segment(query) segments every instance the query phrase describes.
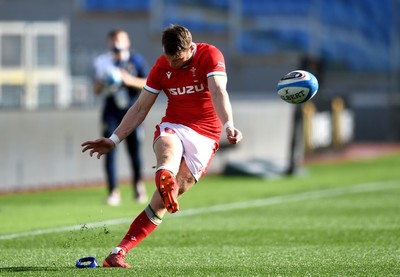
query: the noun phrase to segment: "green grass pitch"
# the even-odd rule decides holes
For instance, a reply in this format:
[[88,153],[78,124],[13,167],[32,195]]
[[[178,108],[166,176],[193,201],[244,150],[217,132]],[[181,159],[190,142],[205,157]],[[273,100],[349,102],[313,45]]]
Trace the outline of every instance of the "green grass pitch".
[[[76,259],[87,256],[95,256],[100,265],[105,257],[118,243],[127,230],[131,221],[144,207],[131,201],[132,190],[129,186],[122,186],[123,204],[117,208],[104,205],[105,187],[73,189],[0,196],[0,276],[199,276],[400,276],[400,155],[386,157],[335,164],[307,166],[304,175],[267,180],[257,178],[206,176],[188,193],[180,199],[181,211],[175,215],[167,215],[161,225],[145,240],[128,254],[126,261],[132,265],[132,269],[107,268],[79,269],[75,267]],[[148,190],[153,192],[154,188],[149,182]]]

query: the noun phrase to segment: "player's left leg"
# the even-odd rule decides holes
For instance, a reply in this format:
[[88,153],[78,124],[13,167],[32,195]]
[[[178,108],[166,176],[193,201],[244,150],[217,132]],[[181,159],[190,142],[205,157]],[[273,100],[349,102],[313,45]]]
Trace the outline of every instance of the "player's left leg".
[[160,169],[156,172],[155,179],[158,190],[163,198],[164,204],[168,212],[173,213],[177,212],[179,209],[179,205],[177,199],[184,193],[192,187],[196,182],[194,177],[188,167],[185,160],[182,158],[178,172],[175,177],[173,173],[166,169]]
[[164,200],[165,207],[167,208],[168,212],[173,213],[179,210],[179,206],[177,200],[178,196],[184,192],[194,184],[207,170],[217,149],[218,145],[215,141],[202,135],[183,125],[165,122],[158,125],[153,146],[157,161],[157,170],[155,178],[156,185]]
[[156,154],[157,164],[157,168],[155,176],[155,181],[157,189],[164,200],[164,205],[168,212],[173,213],[177,212],[179,209],[178,199],[179,185],[176,179],[176,175],[179,169],[179,164],[181,163],[183,150],[182,144],[176,135],[171,135],[167,136],[160,136],[154,143],[154,153]]
[[156,158],[156,166],[155,183],[158,190],[164,201],[165,208],[171,213],[177,212],[179,209],[179,205],[177,200],[179,191],[179,185],[176,179],[176,174],[178,173],[182,159],[182,156],[184,151],[182,143],[176,132],[172,129],[162,124],[157,127],[153,148]]

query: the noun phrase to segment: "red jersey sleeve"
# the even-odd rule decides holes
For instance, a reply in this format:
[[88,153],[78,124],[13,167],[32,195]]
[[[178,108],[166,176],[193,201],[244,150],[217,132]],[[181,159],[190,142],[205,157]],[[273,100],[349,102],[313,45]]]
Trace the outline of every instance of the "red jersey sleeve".
[[212,45],[208,45],[209,51],[205,52],[207,55],[203,60],[203,65],[201,66],[205,71],[205,76],[208,77],[218,75],[222,76],[226,76],[226,70],[224,57],[220,50],[214,46]]
[[151,69],[147,79],[146,84],[143,88],[152,93],[158,94],[162,90],[162,86],[160,82],[160,77],[162,73],[163,75],[161,68],[160,69],[160,64],[162,59],[161,55],[157,60],[153,67]]

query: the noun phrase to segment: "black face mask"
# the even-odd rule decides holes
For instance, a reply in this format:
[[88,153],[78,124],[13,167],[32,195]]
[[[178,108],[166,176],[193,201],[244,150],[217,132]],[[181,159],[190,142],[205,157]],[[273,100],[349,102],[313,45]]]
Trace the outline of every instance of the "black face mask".
[[111,48],[111,51],[116,54],[118,54],[123,50],[114,46],[115,47]]

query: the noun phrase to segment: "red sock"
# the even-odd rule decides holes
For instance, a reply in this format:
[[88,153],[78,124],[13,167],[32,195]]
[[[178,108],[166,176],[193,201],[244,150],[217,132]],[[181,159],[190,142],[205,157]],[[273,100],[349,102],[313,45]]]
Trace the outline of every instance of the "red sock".
[[152,232],[163,220],[157,216],[149,205],[148,205],[145,210],[140,213],[132,223],[127,233],[118,246],[124,250],[126,254],[127,253],[138,244]]

